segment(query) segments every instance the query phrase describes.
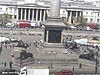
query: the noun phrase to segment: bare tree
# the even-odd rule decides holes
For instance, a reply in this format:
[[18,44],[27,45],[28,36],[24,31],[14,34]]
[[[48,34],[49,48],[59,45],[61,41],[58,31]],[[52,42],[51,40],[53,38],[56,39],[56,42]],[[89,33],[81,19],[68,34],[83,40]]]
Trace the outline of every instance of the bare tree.
[[10,21],[10,19],[11,19],[9,14],[7,14],[3,13],[5,14],[0,14],[0,20],[1,24],[5,25],[6,23]]

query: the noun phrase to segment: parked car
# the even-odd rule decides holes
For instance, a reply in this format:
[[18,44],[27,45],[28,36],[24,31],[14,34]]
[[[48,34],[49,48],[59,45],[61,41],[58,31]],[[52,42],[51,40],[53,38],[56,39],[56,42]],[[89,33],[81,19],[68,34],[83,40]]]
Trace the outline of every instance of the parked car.
[[55,75],[74,75],[72,71],[70,70],[62,70],[64,71],[56,72]]

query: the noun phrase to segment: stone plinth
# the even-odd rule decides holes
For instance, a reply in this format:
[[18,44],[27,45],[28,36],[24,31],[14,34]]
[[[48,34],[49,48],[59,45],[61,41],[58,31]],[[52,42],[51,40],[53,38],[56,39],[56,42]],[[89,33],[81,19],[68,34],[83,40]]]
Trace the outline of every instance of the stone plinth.
[[44,36],[44,40],[46,43],[47,45],[47,43],[50,44],[58,44],[63,42],[63,38],[62,33],[63,29],[67,26],[62,22],[62,19],[60,18],[48,18],[46,22],[44,22],[45,28]]
[[47,20],[47,21],[43,23],[45,26],[44,39],[45,43],[48,44],[52,45],[53,43],[53,45],[56,44],[56,45],[63,42],[63,38],[62,33],[63,30],[66,26],[63,22],[61,18],[60,17],[60,8],[61,4],[60,6],[61,2],[60,0],[51,0],[51,5],[50,12],[50,16]]

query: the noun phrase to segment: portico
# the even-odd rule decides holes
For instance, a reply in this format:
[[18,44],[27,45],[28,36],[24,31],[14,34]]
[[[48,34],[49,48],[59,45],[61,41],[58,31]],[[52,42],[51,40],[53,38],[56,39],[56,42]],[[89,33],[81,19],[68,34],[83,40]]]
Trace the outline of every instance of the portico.
[[69,24],[75,24],[82,16],[82,11],[79,11],[75,10],[77,11],[73,10],[67,10],[68,14],[67,15],[67,20]]
[[18,7],[17,15],[18,13],[17,20],[25,20],[38,21],[45,21],[47,17],[47,12],[45,8],[24,8],[26,7],[22,8],[23,7],[19,8]]

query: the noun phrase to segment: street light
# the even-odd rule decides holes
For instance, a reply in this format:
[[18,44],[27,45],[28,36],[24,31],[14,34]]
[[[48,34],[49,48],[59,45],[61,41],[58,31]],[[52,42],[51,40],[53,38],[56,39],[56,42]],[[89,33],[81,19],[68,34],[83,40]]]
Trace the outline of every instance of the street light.
[[0,53],[1,53],[2,49],[2,43],[1,41]]
[[0,52],[1,54],[2,48],[2,36],[1,38],[1,43]]
[[99,62],[98,57],[98,52],[96,52],[96,59],[95,70],[95,74],[97,74]]
[[22,65],[22,51],[20,54],[20,68]]

